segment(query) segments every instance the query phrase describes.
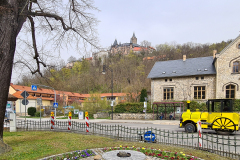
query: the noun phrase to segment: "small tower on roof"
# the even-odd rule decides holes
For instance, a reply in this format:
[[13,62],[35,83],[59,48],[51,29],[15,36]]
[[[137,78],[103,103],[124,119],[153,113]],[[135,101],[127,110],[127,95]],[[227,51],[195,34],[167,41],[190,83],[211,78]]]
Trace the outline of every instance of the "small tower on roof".
[[137,44],[137,39],[134,32],[133,31],[133,35],[130,41],[130,43]]

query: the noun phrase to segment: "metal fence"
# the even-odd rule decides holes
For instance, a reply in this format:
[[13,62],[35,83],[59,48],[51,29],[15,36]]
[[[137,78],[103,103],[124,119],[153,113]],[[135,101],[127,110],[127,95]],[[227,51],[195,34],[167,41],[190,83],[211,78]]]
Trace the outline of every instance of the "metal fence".
[[[234,158],[240,160],[240,138],[236,135],[221,135],[205,133],[202,134],[202,147],[198,147],[199,141],[199,133],[171,132],[167,130],[163,130],[155,128],[138,128],[128,127],[120,125],[105,125],[94,123],[90,123],[89,130],[91,131],[88,133],[86,133],[86,124],[78,122],[72,121],[71,130],[70,132],[73,132],[85,134],[93,134],[113,138],[119,140],[136,141],[140,141],[144,142],[144,135],[148,130],[155,134],[150,134],[151,138],[149,139],[152,140],[152,136],[155,136],[155,141],[150,142],[161,144],[178,146],[192,148],[206,151],[228,157]],[[51,126],[50,120],[41,122],[37,121],[28,120],[26,121],[17,121],[17,130],[19,131],[26,130],[24,131],[37,130],[50,130],[50,124]],[[53,131],[68,131],[68,121],[55,121],[55,126]]]

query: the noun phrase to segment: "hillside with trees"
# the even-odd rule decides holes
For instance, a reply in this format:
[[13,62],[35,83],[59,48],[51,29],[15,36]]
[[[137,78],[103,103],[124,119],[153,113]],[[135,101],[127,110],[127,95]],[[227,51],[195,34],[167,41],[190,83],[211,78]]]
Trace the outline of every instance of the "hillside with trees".
[[[156,46],[156,50],[151,53],[142,52],[138,53],[132,53],[124,56],[120,54],[112,55],[109,56],[104,63],[113,69],[113,91],[115,92],[138,93],[144,88],[150,91],[151,87],[150,81],[147,77],[153,66],[156,61],[165,61],[169,60],[182,59],[183,55],[185,55],[189,58],[212,56],[213,54],[213,50],[215,49],[219,52],[229,44],[232,40],[225,41],[220,42],[222,43],[206,44],[187,43],[183,44],[171,43],[160,44]],[[59,90],[82,93],[92,93],[97,92],[102,93],[111,92],[111,72],[109,69],[104,76],[102,73],[103,68],[101,58],[95,60],[95,64],[91,61],[84,59],[81,61],[75,62],[73,68],[66,68],[64,62],[60,65],[51,66],[43,72],[43,77],[36,75],[32,76],[30,75],[22,77],[21,81],[17,84],[29,86],[33,83],[38,84],[42,84],[54,87],[55,89]],[[146,57],[155,57],[154,59],[148,60],[142,60]],[[70,59],[76,60],[78,58],[72,57]]]

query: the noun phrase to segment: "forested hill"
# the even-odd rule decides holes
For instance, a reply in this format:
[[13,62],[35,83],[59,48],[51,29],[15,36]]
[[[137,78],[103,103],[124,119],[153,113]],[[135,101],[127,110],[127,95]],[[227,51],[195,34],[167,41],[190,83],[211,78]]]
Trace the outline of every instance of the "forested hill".
[[[222,41],[221,43],[207,44],[200,44],[192,43],[178,44],[174,43],[168,44],[169,43],[161,44],[156,46],[156,51],[151,53],[143,52],[137,53],[132,53],[126,56],[122,56],[121,54],[117,54],[113,56],[109,56],[104,63],[113,69],[113,84],[114,92],[139,93],[143,87],[150,91],[150,79],[147,79],[148,74],[156,61],[161,61],[178,59],[182,59],[182,56],[185,55],[189,58],[212,56],[213,54],[213,50],[217,50],[219,54],[219,52],[229,44],[233,40],[229,40],[226,42]],[[64,68],[65,65],[48,68],[43,72],[44,78],[42,78],[38,75],[32,76],[24,76],[18,84],[23,85],[29,86],[33,83],[37,84],[41,84],[51,86],[58,90],[82,93],[100,92],[104,93],[105,92],[111,93],[111,83],[112,75],[109,69],[104,76],[102,73],[103,68],[102,64],[101,59],[96,59],[94,63],[90,61],[84,60],[80,62],[75,63],[72,69]],[[156,56],[153,58],[148,58],[148,60],[143,60],[143,58]]]

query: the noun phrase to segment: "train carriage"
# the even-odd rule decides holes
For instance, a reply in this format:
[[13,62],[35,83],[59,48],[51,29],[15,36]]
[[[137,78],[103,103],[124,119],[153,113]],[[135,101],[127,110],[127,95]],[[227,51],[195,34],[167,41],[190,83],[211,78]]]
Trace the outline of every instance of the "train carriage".
[[237,113],[233,112],[233,100],[231,99],[211,99],[206,102],[208,110],[208,112],[201,112],[197,109],[195,112],[191,112],[189,108],[188,107],[187,111],[182,114],[180,121],[180,127],[185,129],[186,132],[196,132],[197,130],[197,121],[199,121],[200,119],[202,126],[201,124],[202,129],[210,129],[214,130],[219,134],[229,134],[235,131],[239,131],[239,113]]

